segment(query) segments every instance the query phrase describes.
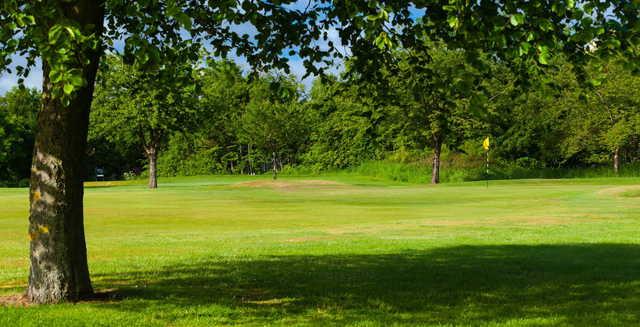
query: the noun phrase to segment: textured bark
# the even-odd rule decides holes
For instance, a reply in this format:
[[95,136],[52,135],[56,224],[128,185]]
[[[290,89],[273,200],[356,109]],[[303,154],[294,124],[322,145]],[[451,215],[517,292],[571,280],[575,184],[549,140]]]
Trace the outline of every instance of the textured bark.
[[[78,91],[68,106],[63,105],[59,99],[52,98],[51,94],[52,88],[48,76],[50,69],[45,57],[43,61],[43,103],[37,119],[37,129],[31,172],[29,229],[30,243],[30,270],[27,295],[32,303],[55,303],[65,301],[74,301],[89,296],[93,293],[89,275],[83,220],[83,184],[86,173],[86,152],[90,105],[92,100],[93,88],[100,55],[97,51],[88,54],[90,63],[82,70],[88,85]],[[86,0],[63,5],[65,17],[75,20],[82,26],[89,24],[102,27],[103,9],[99,1]]]
[[619,148],[616,148],[613,155],[613,168],[615,173],[617,174],[619,173],[620,163],[619,152]]
[[441,159],[440,161],[441,153],[441,146],[442,146],[440,141],[439,138],[435,137],[434,140],[433,158],[432,169],[432,174],[431,183],[434,184],[439,184],[440,182],[440,167]]
[[157,178],[157,145],[150,145],[145,150],[149,164],[149,178],[148,187],[151,189],[155,189],[158,187]]

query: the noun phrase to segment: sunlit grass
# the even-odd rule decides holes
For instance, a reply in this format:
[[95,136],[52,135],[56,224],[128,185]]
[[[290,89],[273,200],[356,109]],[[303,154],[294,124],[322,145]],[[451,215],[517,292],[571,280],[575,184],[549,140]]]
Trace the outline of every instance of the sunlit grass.
[[[392,184],[379,180],[340,176],[319,181],[315,178],[280,178],[276,184],[265,178],[229,177],[198,177],[163,179],[159,190],[147,190],[140,181],[120,185],[90,184],[86,192],[86,227],[91,272],[97,290],[114,290],[124,299],[105,303],[86,303],[24,308],[0,308],[0,326],[27,325],[172,325],[358,325],[363,326],[412,325],[531,326],[562,325],[630,325],[640,321],[640,207],[639,179],[605,179],[550,181],[537,180],[504,182],[451,184],[436,186]],[[24,290],[28,268],[27,197],[26,189],[0,189],[0,294],[14,294]]]

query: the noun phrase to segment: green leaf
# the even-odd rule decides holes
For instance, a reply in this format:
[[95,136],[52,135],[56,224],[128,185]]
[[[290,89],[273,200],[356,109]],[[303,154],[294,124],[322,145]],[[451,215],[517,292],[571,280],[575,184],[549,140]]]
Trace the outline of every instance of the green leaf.
[[391,48],[393,44],[392,43],[385,32],[383,30],[374,41],[374,43],[379,49],[383,50],[388,47],[389,48]]
[[33,25],[35,24],[35,20],[34,16],[29,15],[25,15],[23,18],[27,21],[28,25]]
[[179,12],[175,17],[176,20],[186,29],[190,31],[192,28],[192,23],[191,19],[188,15],[183,12]]
[[368,15],[367,18],[367,20],[372,21],[372,22],[377,20],[378,19],[378,15]]
[[445,5],[441,8],[445,11],[454,12],[452,11],[457,11],[457,10],[456,6],[452,5]]
[[531,47],[531,44],[527,42],[522,42],[518,50],[519,50],[519,54],[520,56],[524,56],[524,55],[528,54]]
[[53,25],[55,26],[51,27],[48,33],[48,37],[49,41],[50,44],[54,44],[58,43],[58,41],[61,35],[62,27],[59,25]]
[[63,90],[66,95],[70,95],[74,90],[74,86],[71,84],[68,83],[64,85]]
[[69,69],[68,75],[67,82],[74,86],[78,88],[83,86],[84,84],[84,79],[82,75],[82,70],[80,69],[75,68],[70,70]]
[[380,13],[381,17],[384,21],[387,21],[389,17],[389,15],[387,11],[383,9],[382,9]]
[[510,20],[511,25],[516,26],[520,25],[524,23],[524,15],[522,14],[513,14],[515,15],[511,15]]
[[449,16],[447,20],[448,23],[451,28],[456,29],[459,27],[459,21],[458,17],[454,16]]
[[52,69],[49,73],[49,78],[51,82],[55,84],[58,83],[62,80],[63,75],[63,71],[59,69]]
[[540,45],[538,47],[537,45],[538,53],[538,62],[543,65],[548,65],[550,54],[548,46]]
[[65,26],[64,28],[71,38],[71,39],[75,40],[76,38],[76,34],[80,35],[79,30],[73,28],[68,26]]

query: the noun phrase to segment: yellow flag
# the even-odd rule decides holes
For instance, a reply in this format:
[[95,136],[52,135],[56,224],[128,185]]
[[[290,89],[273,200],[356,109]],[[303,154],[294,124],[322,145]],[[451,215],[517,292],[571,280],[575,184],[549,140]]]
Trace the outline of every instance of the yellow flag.
[[486,137],[483,142],[483,147],[485,151],[488,151],[490,147],[490,141],[489,137]]

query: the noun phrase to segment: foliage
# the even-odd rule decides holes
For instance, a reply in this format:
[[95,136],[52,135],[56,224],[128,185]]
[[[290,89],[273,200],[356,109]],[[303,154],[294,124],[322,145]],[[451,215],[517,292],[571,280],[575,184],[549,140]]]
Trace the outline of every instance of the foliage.
[[640,78],[624,67],[620,59],[610,61],[601,67],[591,67],[592,79],[600,81],[585,91],[586,105],[574,108],[568,121],[568,134],[564,144],[565,156],[569,158],[578,158],[590,162],[597,162],[608,161],[613,154],[622,150],[628,153],[629,157],[633,158],[638,149],[638,142],[640,138],[640,97],[638,93],[640,87]]
[[[248,154],[250,162],[269,162],[269,160],[276,160],[275,165],[282,169],[283,164],[290,165],[296,164],[301,153],[306,151],[310,131],[313,127],[311,117],[299,101],[299,85],[291,78],[277,77],[273,76],[255,81],[252,85],[250,95],[250,100],[241,118],[238,139],[241,143],[253,148],[256,152]],[[249,170],[254,171],[253,166]],[[253,158],[263,158],[257,160]]]
[[[201,2],[184,0],[138,1],[132,6],[129,1],[109,0],[98,2],[91,14],[99,19],[104,16],[105,26],[89,23],[90,17],[64,16],[74,4],[63,1],[23,2],[15,0],[5,0],[0,8],[1,31],[0,36],[0,67],[10,69],[13,53],[26,54],[27,66],[15,67],[19,75],[27,76],[39,56],[48,64],[53,94],[62,97],[69,96],[87,83],[83,73],[89,61],[89,54],[105,48],[115,49],[114,42],[123,39],[125,56],[142,64],[157,64],[157,59],[169,48],[176,47],[193,50],[183,54],[190,59],[195,54],[193,45],[208,43],[216,56],[225,56],[233,51],[246,57],[253,66],[265,69],[274,67],[288,70],[288,58],[276,55],[284,51],[304,59],[304,66],[310,73],[323,72],[327,65],[314,65],[326,61],[327,55],[341,56],[332,42],[327,43],[326,49],[319,46],[316,41],[327,40],[327,30],[338,27],[343,45],[352,47],[356,58],[353,67],[362,71],[376,68],[371,63],[380,62],[372,48],[389,49],[396,43],[406,48],[422,48],[420,41],[425,35],[432,39],[442,39],[455,48],[464,46],[469,49],[493,50],[505,58],[523,57],[546,65],[553,51],[565,52],[577,57],[585,57],[585,45],[591,45],[599,53],[605,54],[621,50],[630,58],[637,58],[640,4],[636,2],[598,1],[564,1],[545,6],[529,1],[486,1],[480,2],[456,1],[373,1],[361,2],[318,0],[312,2],[303,10],[297,8],[294,0],[279,1],[275,4],[261,1],[244,1],[240,6],[234,1]],[[252,37],[234,27],[247,23],[257,32]],[[413,11],[423,11],[424,15],[415,21]],[[90,7],[84,2],[78,6]]]
[[572,65],[560,57],[556,57],[546,69],[530,75],[526,84],[516,85],[512,93],[513,97],[501,102],[491,117],[490,123],[496,138],[495,156],[516,161],[520,158],[534,158],[550,167],[558,167],[565,161],[560,146],[566,134],[569,113],[575,108],[585,105],[582,99],[583,88],[579,82]]
[[250,80],[245,77],[236,65],[226,61],[211,62],[200,71],[199,78],[203,86],[199,98],[196,122],[191,130],[172,134],[166,153],[159,158],[162,166],[168,165],[167,169],[161,168],[161,175],[187,175],[213,173],[248,173],[263,172],[272,168],[273,162],[273,154],[276,154],[278,169],[282,169],[284,165],[296,164],[308,141],[310,130],[314,125],[309,111],[304,110],[300,97],[300,87],[293,78],[286,76],[267,75]]
[[316,115],[316,124],[311,135],[312,145],[309,152],[305,154],[304,159],[306,164],[314,166],[315,171],[336,168],[344,168],[356,165],[364,160],[379,159],[383,157],[385,148],[381,141],[379,132],[386,118],[382,107],[375,97],[359,97],[361,85],[329,80],[322,82],[318,80],[313,86],[310,100],[305,106]]
[[197,84],[192,83],[192,63],[174,64],[165,64],[162,68],[151,71],[139,66],[127,65],[119,56],[109,56],[106,60],[105,70],[100,72],[92,108],[92,138],[97,139],[103,138],[112,143],[124,144],[129,148],[136,147],[147,156],[156,155],[171,133],[187,130],[195,118],[195,98]]
[[29,177],[33,147],[36,119],[36,115],[40,106],[40,94],[36,89],[14,88],[2,96],[0,96],[0,183],[4,182],[13,185]]

